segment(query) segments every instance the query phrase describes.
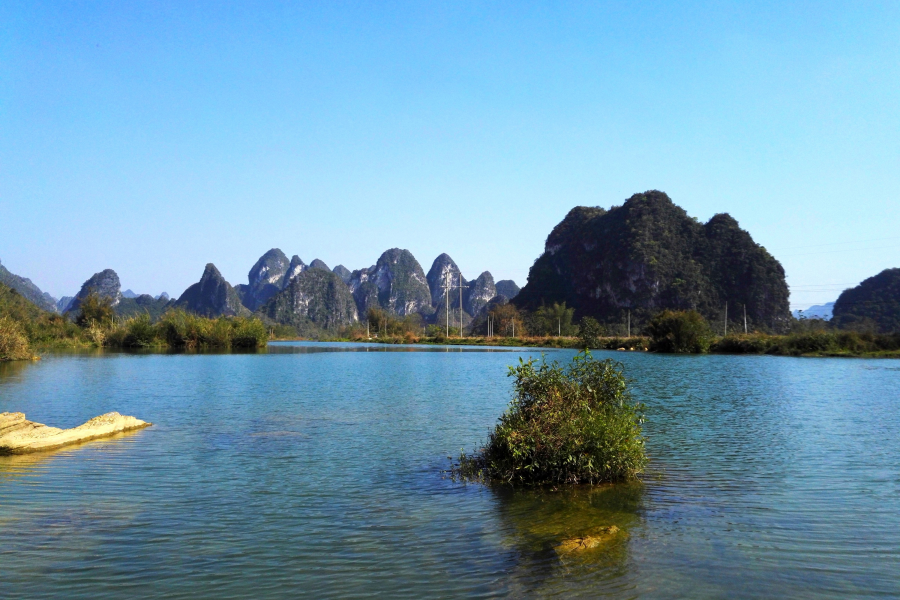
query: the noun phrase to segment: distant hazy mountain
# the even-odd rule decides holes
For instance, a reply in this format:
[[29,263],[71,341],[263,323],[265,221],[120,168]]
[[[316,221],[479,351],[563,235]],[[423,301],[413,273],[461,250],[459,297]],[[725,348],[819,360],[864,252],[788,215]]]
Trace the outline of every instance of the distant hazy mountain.
[[116,314],[123,317],[132,317],[143,314],[148,314],[153,321],[157,320],[166,310],[170,304],[168,297],[164,298],[154,298],[148,294],[143,294],[130,298],[125,297],[123,292],[123,298],[115,308]]
[[860,285],[844,291],[835,302],[833,308],[834,322],[838,327],[862,330],[873,330],[884,333],[900,332],[900,268],[886,269],[880,273],[863,281]]
[[509,280],[496,284],[487,270],[473,280],[460,279],[460,269],[446,253],[441,255],[434,261],[427,277],[418,261],[409,251],[395,248],[385,251],[372,267],[351,271],[340,264],[330,271],[328,265],[316,258],[308,266],[295,254],[289,262],[283,250],[272,248],[259,258],[248,273],[248,283],[232,287],[213,264],[208,264],[199,282],[190,287],[174,302],[164,293],[154,299],[148,295],[135,295],[130,289],[119,293],[118,277],[111,271],[98,274],[86,283],[112,298],[118,298],[116,312],[124,317],[147,312],[155,319],[171,306],[206,316],[243,315],[255,312],[269,321],[294,326],[304,335],[316,335],[364,318],[369,308],[376,307],[399,316],[419,314],[427,321],[434,322],[446,312],[447,303],[442,285],[445,277],[450,277],[453,288],[448,296],[453,325],[459,324],[461,295],[463,324],[468,325],[474,316],[481,314],[492,300],[508,301],[499,291],[501,287],[513,296],[518,290],[517,284]]
[[496,282],[497,293],[505,297],[509,300],[515,298],[518,294],[520,290],[519,286],[512,280],[503,280]]
[[56,311],[60,313],[64,313],[68,311],[74,299],[74,296],[64,296],[57,301],[56,307]]
[[203,316],[212,317],[222,316],[249,315],[249,310],[241,304],[239,295],[225,279],[213,264],[208,263],[199,282],[190,286],[172,305]]
[[96,273],[85,282],[68,307],[67,312],[76,312],[80,307],[81,301],[91,293],[95,293],[102,298],[108,299],[114,307],[118,306],[122,299],[121,289],[119,277],[115,271],[111,269],[107,269]]
[[56,299],[36,286],[31,280],[11,273],[0,263],[0,282],[15,290],[22,296],[40,308],[52,312],[57,312]]
[[830,302],[823,305],[813,305],[806,309],[791,311],[794,317],[799,319],[801,316],[808,319],[816,319],[831,320],[835,302]]

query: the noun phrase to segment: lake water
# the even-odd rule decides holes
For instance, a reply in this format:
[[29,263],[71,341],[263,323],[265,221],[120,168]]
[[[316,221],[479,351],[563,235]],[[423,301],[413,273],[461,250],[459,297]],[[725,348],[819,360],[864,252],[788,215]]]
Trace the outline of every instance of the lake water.
[[[0,459],[0,598],[111,598],[462,597],[761,598],[784,597],[900,597],[900,361],[733,356],[661,356],[642,353],[596,353],[622,360],[647,413],[645,432],[652,465],[641,483],[584,490],[524,491],[455,482],[441,473],[462,447],[472,451],[510,400],[507,366],[539,351],[473,351],[276,343],[266,354],[52,354],[35,364],[0,364],[0,411],[22,411],[32,420],[69,428],[112,409],[153,422],[153,428],[61,451]],[[559,556],[553,548],[562,540],[610,524],[622,529],[606,546],[580,554]],[[573,352],[551,350],[546,357],[567,361]]]

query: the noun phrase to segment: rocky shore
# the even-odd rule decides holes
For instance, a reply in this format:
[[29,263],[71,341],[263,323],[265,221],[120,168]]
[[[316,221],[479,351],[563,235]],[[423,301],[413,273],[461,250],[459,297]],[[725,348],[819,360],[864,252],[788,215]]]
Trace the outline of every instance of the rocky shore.
[[96,417],[77,427],[69,429],[61,429],[26,420],[24,413],[0,412],[0,455],[21,454],[50,450],[77,443],[109,436],[150,426],[152,424],[130,416],[123,416],[116,412],[111,412]]

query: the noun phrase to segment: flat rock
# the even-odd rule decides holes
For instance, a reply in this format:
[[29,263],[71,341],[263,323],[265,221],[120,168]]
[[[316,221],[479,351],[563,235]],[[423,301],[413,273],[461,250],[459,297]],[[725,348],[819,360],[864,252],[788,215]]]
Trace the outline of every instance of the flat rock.
[[152,424],[130,416],[123,416],[116,412],[111,412],[93,418],[80,426],[69,429],[61,429],[26,420],[24,413],[0,412],[0,455],[9,454],[22,454],[54,449],[68,445],[109,436],[150,426]]

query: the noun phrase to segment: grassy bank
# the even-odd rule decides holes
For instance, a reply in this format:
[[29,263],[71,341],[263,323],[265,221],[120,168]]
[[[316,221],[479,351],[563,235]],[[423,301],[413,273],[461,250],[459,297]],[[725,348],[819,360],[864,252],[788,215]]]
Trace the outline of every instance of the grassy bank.
[[33,358],[40,350],[87,347],[178,349],[202,349],[255,348],[265,346],[269,337],[269,331],[259,319],[234,317],[205,318],[179,310],[170,310],[154,322],[148,313],[126,318],[117,316],[109,303],[94,297],[86,299],[75,319],[41,310],[9,287],[0,285],[0,360],[20,360]]
[[[710,338],[708,352],[714,354],[751,354],[785,356],[900,358],[900,334],[870,334],[850,332],[815,332],[783,335],[752,334]],[[399,336],[363,338],[335,338],[329,341],[361,342],[387,344],[424,344],[428,345],[563,348],[581,350],[585,348],[582,340],[576,337],[489,337]],[[590,349],[637,351],[650,351],[652,339],[648,337],[635,337],[629,338],[610,337],[596,339]]]

